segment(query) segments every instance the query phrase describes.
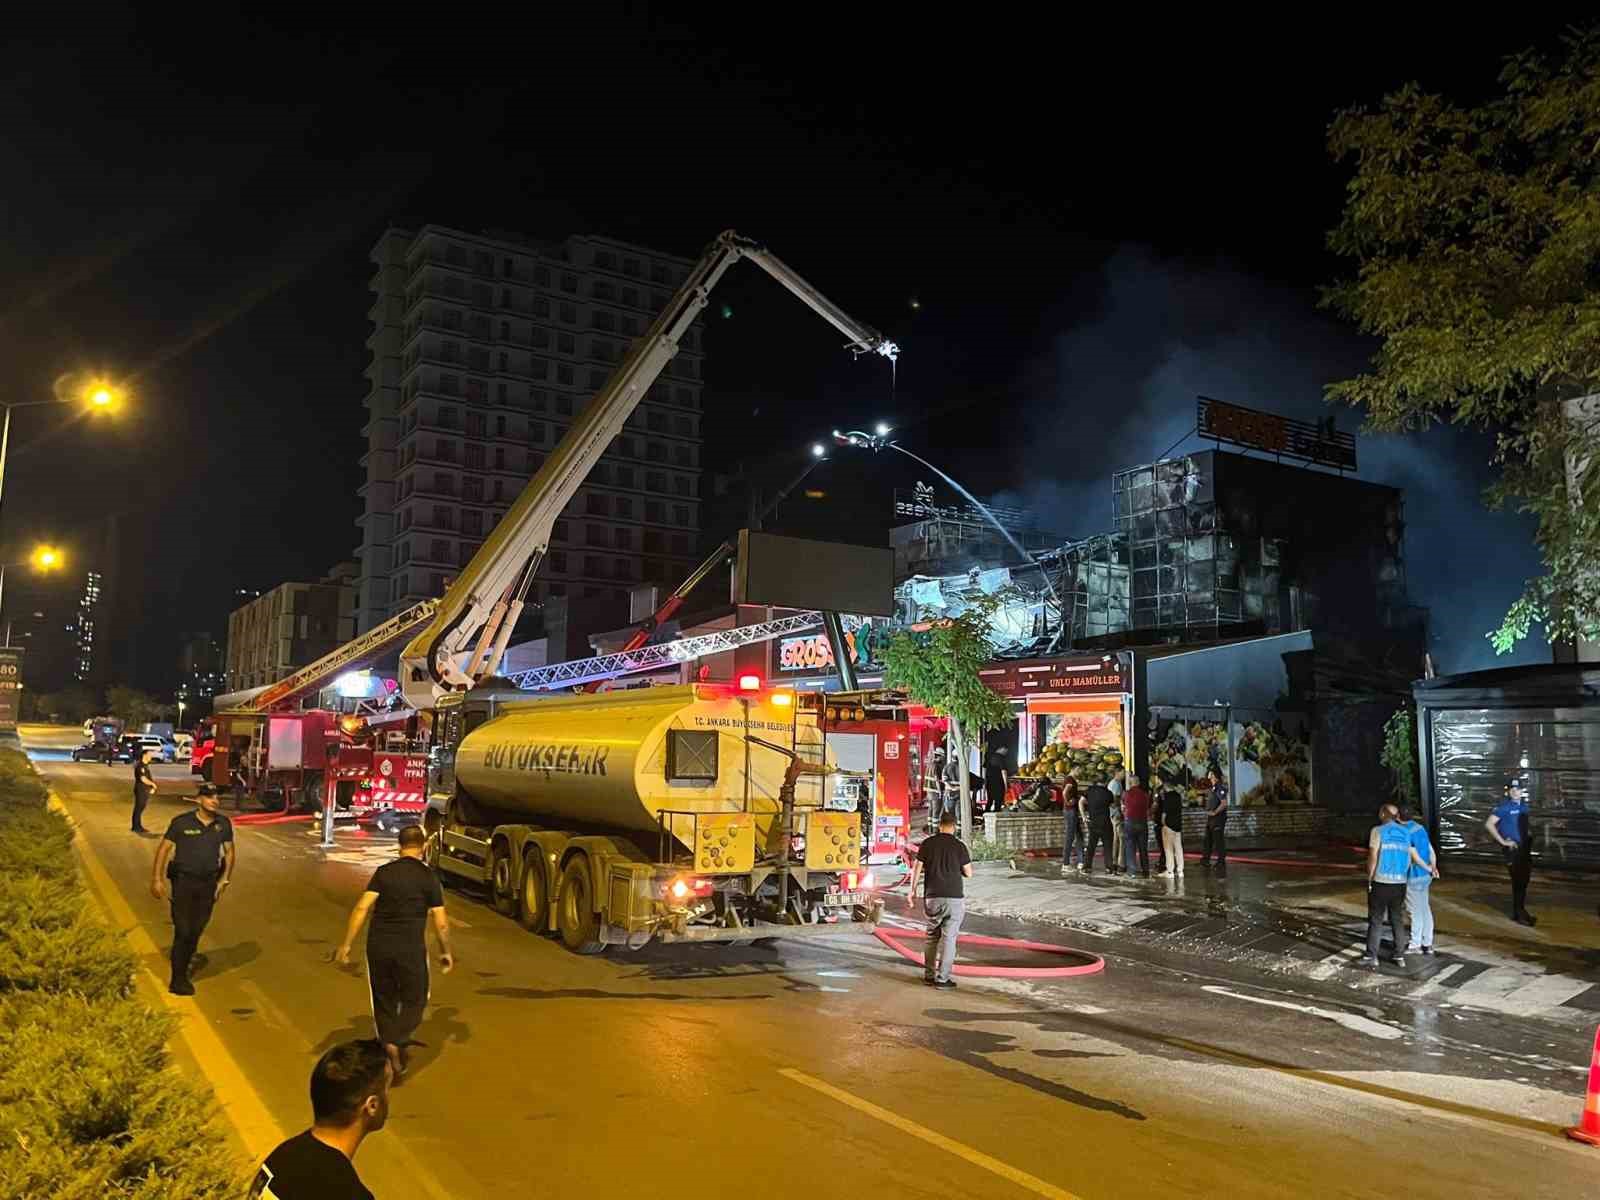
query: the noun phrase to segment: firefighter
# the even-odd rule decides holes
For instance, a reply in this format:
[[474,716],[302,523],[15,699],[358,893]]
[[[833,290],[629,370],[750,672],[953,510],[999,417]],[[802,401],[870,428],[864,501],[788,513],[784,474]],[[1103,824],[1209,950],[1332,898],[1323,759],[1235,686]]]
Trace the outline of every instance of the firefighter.
[[350,914],[344,939],[334,956],[339,965],[349,964],[352,945],[370,913],[373,918],[367,941],[367,970],[376,1031],[398,1079],[406,1071],[409,1047],[428,1000],[429,986],[426,928],[431,918],[440,946],[440,964],[444,974],[452,971],[454,962],[441,886],[433,871],[422,860],[426,837],[420,825],[410,824],[398,831],[399,858],[378,868]]
[[235,849],[231,822],[219,812],[216,794],[200,794],[197,809],[173,818],[159,843],[154,861],[151,890],[156,899],[169,899],[174,932],[169,990],[173,995],[190,996],[196,993],[190,975],[198,941],[211,916],[214,904],[230,885],[235,862]]

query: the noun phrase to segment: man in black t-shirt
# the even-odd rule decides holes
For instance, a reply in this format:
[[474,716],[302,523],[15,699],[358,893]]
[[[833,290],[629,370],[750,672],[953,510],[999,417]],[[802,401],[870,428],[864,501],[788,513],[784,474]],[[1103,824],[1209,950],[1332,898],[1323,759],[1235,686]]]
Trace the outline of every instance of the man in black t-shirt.
[[344,1042],[325,1053],[313,1069],[310,1087],[314,1126],[282,1143],[268,1155],[252,1181],[247,1200],[374,1200],[373,1194],[361,1182],[351,1161],[366,1135],[384,1127],[388,1111],[388,1090],[394,1073],[384,1048],[374,1040]]
[[1097,846],[1104,845],[1104,859],[1107,872],[1115,874],[1121,867],[1116,861],[1111,810],[1114,798],[1112,793],[1105,785],[1096,783],[1089,786],[1084,793],[1084,806],[1088,824],[1087,844],[1083,864],[1084,874],[1092,873],[1093,859]]
[[924,965],[924,983],[939,988],[955,988],[952,974],[956,957],[959,932],[964,916],[964,879],[973,875],[969,849],[954,833],[956,822],[954,815],[947,814],[940,820],[938,833],[925,839],[917,849],[918,863],[923,883],[923,907],[928,923]]
[[447,974],[454,966],[448,923],[439,881],[422,859],[426,837],[420,825],[408,825],[399,831],[400,858],[377,869],[350,916],[344,941],[336,953],[337,962],[347,965],[354,940],[371,912],[372,922],[367,941],[367,967],[376,1031],[397,1077],[406,1070],[407,1048],[421,1019],[430,991],[425,927],[431,917],[440,945],[442,970]]
[[1182,877],[1184,873],[1184,862],[1182,840],[1183,815],[1182,796],[1176,790],[1169,788],[1162,794],[1159,807],[1160,819],[1160,832],[1163,849],[1163,870],[1166,875]]

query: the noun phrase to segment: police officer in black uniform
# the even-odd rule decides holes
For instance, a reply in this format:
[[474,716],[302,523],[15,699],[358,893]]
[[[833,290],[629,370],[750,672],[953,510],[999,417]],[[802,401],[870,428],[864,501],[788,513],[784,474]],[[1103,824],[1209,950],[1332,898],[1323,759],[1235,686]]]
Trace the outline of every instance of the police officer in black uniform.
[[142,823],[142,817],[152,794],[157,790],[150,767],[151,751],[143,748],[135,759],[133,777],[133,805],[131,831],[137,834],[147,833]]
[[199,937],[210,918],[214,904],[230,884],[235,861],[235,849],[231,822],[218,811],[218,797],[208,788],[199,795],[197,810],[173,818],[161,840],[154,861],[151,889],[156,899],[169,899],[174,930],[169,990],[175,995],[193,995],[195,990],[189,976]]

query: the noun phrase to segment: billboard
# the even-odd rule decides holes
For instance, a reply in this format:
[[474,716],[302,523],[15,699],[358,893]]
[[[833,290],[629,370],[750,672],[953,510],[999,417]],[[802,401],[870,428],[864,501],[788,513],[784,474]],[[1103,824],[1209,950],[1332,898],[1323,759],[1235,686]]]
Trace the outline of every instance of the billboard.
[[21,677],[22,650],[18,648],[0,648],[0,730],[13,731],[17,727],[22,686]]
[[757,531],[741,530],[733,597],[734,603],[888,616],[894,611],[893,550],[780,536]]

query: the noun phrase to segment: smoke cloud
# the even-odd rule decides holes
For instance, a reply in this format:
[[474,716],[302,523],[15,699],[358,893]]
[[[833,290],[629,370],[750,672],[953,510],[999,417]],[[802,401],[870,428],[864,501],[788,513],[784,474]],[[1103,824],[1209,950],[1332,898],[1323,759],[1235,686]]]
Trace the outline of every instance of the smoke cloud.
[[[1347,327],[1316,310],[1312,295],[1255,279],[1227,263],[1166,261],[1141,248],[1122,248],[1106,261],[1096,308],[1055,339],[1048,354],[1029,364],[1020,383],[1027,397],[1026,462],[1037,476],[994,499],[1030,510],[1040,526],[1073,538],[1111,529],[1111,474],[1117,469],[1208,446],[1192,435],[1198,395],[1310,420],[1334,415],[1343,430],[1359,429],[1358,412],[1331,408],[1322,399],[1325,384],[1360,371],[1371,349]],[[1510,655],[1497,657],[1485,637],[1539,566],[1532,519],[1484,509],[1481,492],[1494,478],[1489,437],[1453,427],[1438,427],[1419,434],[1358,436],[1359,478],[1405,489],[1407,587],[1414,601],[1429,608],[1430,645],[1440,674],[1549,659],[1549,646],[1536,634]]]

